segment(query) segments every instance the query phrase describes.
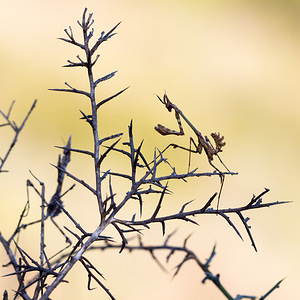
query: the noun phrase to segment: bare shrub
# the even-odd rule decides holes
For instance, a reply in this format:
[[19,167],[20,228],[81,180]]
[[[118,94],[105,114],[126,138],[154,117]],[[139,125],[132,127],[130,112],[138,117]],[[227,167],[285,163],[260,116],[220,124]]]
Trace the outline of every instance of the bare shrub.
[[[239,295],[233,297],[222,284],[219,275],[212,272],[210,266],[216,253],[215,245],[208,259],[203,262],[188,245],[189,236],[186,237],[181,245],[172,245],[171,238],[175,233],[166,234],[168,221],[172,220],[189,222],[197,225],[196,217],[203,215],[221,216],[241,239],[243,238],[235,223],[231,219],[231,215],[237,215],[255,251],[257,250],[246,213],[250,211],[281,204],[287,202],[263,202],[263,196],[270,190],[266,189],[246,202],[244,206],[229,208],[219,208],[223,185],[227,176],[234,176],[238,174],[229,170],[219,156],[226,144],[223,136],[218,133],[211,133],[212,141],[201,133],[175,104],[165,94],[163,98],[158,97],[166,109],[170,112],[174,111],[179,127],[179,132],[159,124],[154,128],[162,135],[184,135],[182,119],[195,135],[195,140],[191,138],[190,149],[173,143],[161,151],[157,148],[150,159],[143,154],[143,140],[136,144],[133,134],[133,122],[129,124],[127,134],[117,132],[109,136],[100,136],[98,114],[99,110],[125,92],[127,87],[105,99],[98,101],[95,93],[98,85],[114,77],[116,71],[99,78],[95,76],[93,68],[98,61],[97,49],[105,42],[115,35],[118,24],[106,33],[103,31],[98,39],[92,43],[94,32],[92,15],[85,9],[82,18],[78,23],[83,33],[83,43],[74,36],[72,28],[65,29],[66,37],[60,39],[75,46],[84,53],[84,58],[78,54],[76,61],[69,60],[65,67],[72,68],[81,67],[88,72],[89,90],[80,90],[67,83],[65,88],[56,88],[51,91],[80,94],[90,102],[91,114],[81,111],[81,121],[87,123],[93,135],[93,151],[73,148],[71,144],[71,135],[65,146],[60,147],[63,153],[58,156],[58,162],[54,166],[57,170],[57,188],[50,200],[45,198],[45,184],[33,174],[27,182],[27,188],[34,191],[41,200],[41,217],[37,222],[26,223],[25,218],[29,212],[29,198],[26,203],[16,227],[10,237],[6,238],[0,233],[0,240],[7,254],[8,263],[4,266],[14,268],[7,276],[14,276],[17,281],[14,298],[47,300],[56,287],[65,281],[65,277],[77,263],[82,265],[88,280],[87,288],[91,289],[93,284],[98,284],[106,293],[109,298],[115,299],[112,293],[104,282],[102,273],[86,255],[88,251],[96,249],[103,250],[117,249],[134,253],[138,251],[148,252],[156,263],[164,269],[164,263],[158,259],[157,253],[163,250],[168,252],[166,260],[183,252],[184,256],[176,266],[174,276],[176,276],[187,261],[194,261],[204,273],[203,283],[210,281],[220,290],[227,299],[257,299],[255,296]],[[168,182],[173,181],[187,181],[191,178],[216,177],[220,177],[220,189],[209,198],[204,205],[199,205],[200,209],[192,210],[188,208],[190,202],[186,202],[175,214],[161,214],[161,208],[164,204],[165,196],[171,193]],[[67,207],[63,205],[62,197],[76,185],[80,185],[95,199],[98,209],[99,223],[91,233],[81,226],[81,220],[74,218]],[[177,173],[175,168],[164,155],[169,147],[184,149],[199,154],[203,152],[213,170],[209,172],[199,172],[198,169],[190,170],[190,160],[188,164],[188,171],[184,173]],[[89,157],[93,162],[93,167],[90,171],[94,174],[95,182],[89,183],[77,173],[70,173],[67,169],[73,152]],[[54,222],[66,239],[65,247],[57,249],[57,255],[49,257],[45,248],[45,222]],[[22,248],[19,238],[25,230],[29,230],[38,223],[40,227],[40,257],[36,258]],[[17,140],[18,135],[23,128],[35,105],[36,100],[19,128],[10,118],[11,106],[7,114],[0,111],[6,122],[1,126],[10,126],[15,133],[15,137],[6,154],[1,158],[0,171],[4,172],[3,167]],[[141,230],[151,230],[151,225],[161,223],[162,234],[166,236],[162,243],[147,245],[143,240]],[[103,163],[108,161],[112,153],[118,154],[121,158],[128,161],[130,166],[126,173],[104,168]],[[143,203],[150,199],[156,199],[157,204],[150,217],[143,217]],[[130,187],[124,195],[118,194],[114,185],[116,177],[128,182]],[[131,218],[127,219],[120,217],[120,212],[126,210],[130,201],[138,201],[139,211],[130,211]],[[60,228],[54,220],[64,213],[74,226]],[[66,175],[74,181],[73,185],[63,192],[63,183]],[[264,299],[280,285],[281,280],[259,298]],[[106,236],[106,228],[113,228],[117,236]],[[3,299],[8,299],[8,293],[4,290]],[[109,193],[103,192],[108,187]],[[217,167],[216,160],[221,167]]]

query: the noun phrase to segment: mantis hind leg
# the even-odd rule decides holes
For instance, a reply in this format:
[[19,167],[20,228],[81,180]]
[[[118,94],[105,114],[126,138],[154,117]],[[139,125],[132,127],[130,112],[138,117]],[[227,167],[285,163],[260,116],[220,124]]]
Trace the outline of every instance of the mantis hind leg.
[[[177,144],[172,143],[167,146],[161,153],[163,153],[170,147],[181,149],[189,152],[188,165],[188,173],[190,172],[191,158],[191,153],[196,153],[201,154],[202,150],[202,146],[201,149],[196,143],[192,137],[190,137],[190,143],[189,148],[184,147]],[[194,145],[195,149],[192,149],[192,144]],[[216,169],[215,166],[214,169]],[[200,145],[201,147],[201,144]]]
[[225,179],[225,175],[210,161],[209,160],[210,165],[217,171],[220,177],[220,189],[218,195],[217,206],[217,210],[218,212],[220,200],[224,184]]
[[[202,145],[200,144],[197,145],[193,138],[191,136],[190,139],[190,146],[188,150],[189,151],[189,155],[188,170],[188,174],[190,170],[191,158],[191,153],[197,153],[201,154],[202,150]],[[195,150],[193,150],[191,149],[192,145],[193,144],[195,148]]]

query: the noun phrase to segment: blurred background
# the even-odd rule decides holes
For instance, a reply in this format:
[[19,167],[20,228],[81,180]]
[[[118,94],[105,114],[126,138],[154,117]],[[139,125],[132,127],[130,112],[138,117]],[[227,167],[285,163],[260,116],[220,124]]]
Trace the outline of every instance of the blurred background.
[[[199,227],[173,222],[167,224],[167,235],[177,228],[177,233],[172,240],[172,244],[182,244],[188,233],[193,233],[188,244],[204,262],[216,242],[217,255],[212,262],[212,272],[220,273],[223,284],[233,296],[240,294],[261,296],[277,282],[286,277],[281,286],[268,299],[296,299],[300,297],[298,284],[300,262],[299,205],[300,87],[300,2],[289,0],[266,1],[174,0],[52,1],[0,1],[0,87],[0,109],[6,113],[12,100],[16,100],[12,114],[14,120],[20,124],[35,98],[38,103],[6,165],[9,172],[0,174],[1,201],[0,230],[6,238],[13,232],[27,198],[26,179],[36,183],[29,170],[46,184],[46,194],[48,201],[55,190],[57,173],[49,163],[55,164],[60,150],[53,146],[64,146],[71,133],[74,148],[88,149],[92,146],[90,128],[80,121],[80,109],[89,114],[88,101],[83,96],[51,92],[48,88],[64,88],[64,82],[81,89],[87,88],[87,77],[83,69],[60,68],[69,59],[75,61],[78,49],[57,39],[65,36],[63,30],[71,24],[75,37],[82,38],[77,22],[86,6],[94,15],[95,38],[121,21],[117,34],[100,48],[100,59],[95,69],[98,78],[118,69],[116,76],[99,87],[97,93],[100,100],[130,85],[130,88],[116,100],[106,105],[99,114],[101,136],[123,132],[125,141],[129,122],[133,118],[136,145],[144,138],[144,150],[150,158],[156,146],[162,149],[172,141],[188,147],[191,133],[185,126],[186,137],[162,137],[152,129],[158,122],[177,130],[174,114],[169,114],[157,100],[155,94],[163,95],[165,89],[171,101],[175,103],[204,135],[220,131],[227,144],[221,157],[229,169],[240,174],[226,179],[220,207],[241,206],[268,187],[270,191],[263,199],[269,202],[287,200],[293,203],[247,213],[258,251],[254,251],[243,227],[238,223],[244,242],[234,232],[219,216],[196,217]],[[174,257],[167,267],[170,274],[163,273],[147,253],[130,254],[106,251],[90,256],[107,280],[106,284],[117,299],[224,299],[223,295],[209,282],[201,284],[204,274],[191,262],[186,264],[177,277],[172,280],[171,273],[181,257]],[[171,187],[175,194],[167,199],[164,212],[177,212],[185,202],[195,199],[190,208],[200,208],[220,186],[217,177],[192,181],[188,184],[172,182]],[[66,277],[71,283],[58,286],[52,299],[109,299],[99,287],[92,291],[87,291],[87,278],[79,265]],[[65,197],[65,205],[75,217],[80,218],[81,224],[93,230],[97,221],[94,199],[79,185]],[[93,182],[90,160],[73,154],[69,171],[89,182]],[[21,242],[23,249],[38,254],[39,226],[24,235]],[[178,171],[186,171],[188,154],[177,150],[170,150],[168,156],[173,164],[178,165]],[[47,246],[50,252],[65,241],[49,223]],[[147,244],[161,244],[164,239],[159,226],[153,226],[153,231],[144,233]],[[13,136],[8,128],[1,128],[0,156],[4,154]],[[192,165],[203,172],[212,171],[204,155],[192,157]],[[31,208],[29,220],[38,218],[40,201],[31,190]],[[0,290],[8,289],[10,296],[17,285],[13,278],[0,277]],[[126,169],[128,162],[120,161],[116,157],[110,162],[115,169]],[[151,212],[157,200],[149,199],[145,211]],[[6,254],[0,246],[1,264],[7,263]],[[121,195],[125,192],[121,183],[117,186]],[[64,216],[59,216],[57,222],[64,225]],[[0,276],[6,274],[9,270],[1,267]],[[72,185],[72,180],[65,181],[65,189]],[[167,253],[157,255],[163,262]],[[132,210],[125,212],[130,219]]]

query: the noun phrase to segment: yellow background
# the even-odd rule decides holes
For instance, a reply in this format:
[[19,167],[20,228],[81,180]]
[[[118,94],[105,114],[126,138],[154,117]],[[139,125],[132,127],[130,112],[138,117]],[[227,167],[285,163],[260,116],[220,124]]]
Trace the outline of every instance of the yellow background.
[[[79,50],[55,38],[65,37],[63,29],[71,25],[77,38],[81,33],[76,21],[81,19],[84,6],[94,13],[96,37],[122,20],[115,36],[100,48],[101,57],[95,70],[99,77],[118,69],[117,75],[97,89],[100,100],[130,85],[129,90],[116,100],[106,105],[101,113],[101,134],[126,133],[129,122],[133,118],[136,143],[143,139],[146,153],[153,155],[154,146],[162,148],[172,141],[188,146],[188,135],[192,133],[185,127],[187,137],[169,138],[160,136],[152,129],[158,122],[176,129],[175,117],[168,113],[156,99],[154,92],[162,96],[165,89],[171,100],[180,107],[198,129],[205,135],[220,131],[227,142],[221,157],[228,167],[240,175],[226,179],[220,207],[231,207],[243,205],[255,194],[259,194],[265,187],[272,190],[264,197],[264,201],[290,200],[294,203],[247,213],[259,253],[253,250],[243,227],[238,224],[244,239],[243,243],[221,218],[213,216],[197,217],[200,227],[171,222],[167,228],[169,234],[175,227],[179,230],[172,242],[179,245],[190,232],[194,232],[189,244],[204,262],[216,241],[218,253],[212,263],[212,271],[221,274],[221,280],[232,295],[241,294],[261,296],[279,280],[287,277],[269,299],[296,299],[300,297],[299,286],[299,207],[300,87],[300,5],[298,1],[165,1],[117,1],[21,1],[0,2],[0,87],[0,109],[7,111],[11,101],[16,98],[13,116],[18,123],[25,115],[34,99],[38,98],[38,103],[6,165],[10,172],[1,174],[1,196],[0,229],[6,238],[13,232],[26,199],[26,182],[28,178],[36,184],[29,170],[45,183],[48,200],[55,191],[56,170],[48,164],[56,162],[59,151],[53,145],[64,145],[71,132],[73,146],[79,148],[91,148],[91,136],[89,128],[79,120],[79,109],[89,113],[88,100],[81,96],[50,92],[48,88],[64,88],[65,81],[78,88],[87,88],[87,79],[83,69],[60,68],[69,59],[75,61]],[[204,274],[192,263],[187,263],[175,280],[163,273],[151,259],[148,253],[121,254],[112,251],[91,257],[107,279],[106,283],[117,299],[225,299],[211,283],[201,284]],[[192,180],[190,185],[171,186],[177,193],[166,201],[167,211],[177,212],[184,202],[196,199],[190,206],[199,209],[218,188],[218,179]],[[79,265],[66,277],[71,283],[60,286],[53,295],[52,299],[106,299],[99,287],[89,293],[86,289],[87,278]],[[92,220],[97,220],[93,198],[78,186],[66,197],[65,204],[75,216],[83,217],[82,224],[93,230]],[[73,155],[69,170],[92,183],[91,162],[79,155]],[[35,251],[38,261],[38,227],[22,241],[24,249]],[[182,172],[186,169],[187,155],[170,150],[169,158]],[[49,225],[49,252],[58,243],[64,243],[55,228]],[[1,128],[0,156],[4,153],[11,138],[10,130]],[[162,243],[159,226],[153,226],[154,234],[144,233],[148,243]],[[193,158],[193,165],[203,171],[212,171],[203,156]],[[13,278],[0,278],[0,290],[8,289],[17,288]],[[31,214],[37,218],[40,204],[31,190]],[[126,168],[127,164],[116,160],[112,163],[115,168]],[[171,270],[181,259],[174,257],[167,269]],[[1,246],[1,264],[8,262]],[[149,200],[149,211],[158,199]],[[1,268],[1,276],[9,270]],[[67,180],[65,189],[73,182]]]

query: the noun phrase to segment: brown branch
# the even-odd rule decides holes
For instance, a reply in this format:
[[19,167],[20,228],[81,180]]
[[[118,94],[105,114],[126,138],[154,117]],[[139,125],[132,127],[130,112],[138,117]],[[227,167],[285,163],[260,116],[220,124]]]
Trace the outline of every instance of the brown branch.
[[14,101],[12,103],[7,114],[6,115],[0,110],[1,115],[5,118],[8,123],[5,125],[9,125],[15,132],[15,134],[13,140],[10,145],[9,148],[3,158],[0,159],[0,173],[3,172],[5,172],[5,170],[3,170],[4,165],[7,160],[9,155],[10,155],[11,151],[15,145],[18,139],[18,137],[29,117],[36,105],[37,101],[38,100],[35,100],[32,105],[24,119],[19,128],[15,123],[15,122],[10,120],[10,115]]

